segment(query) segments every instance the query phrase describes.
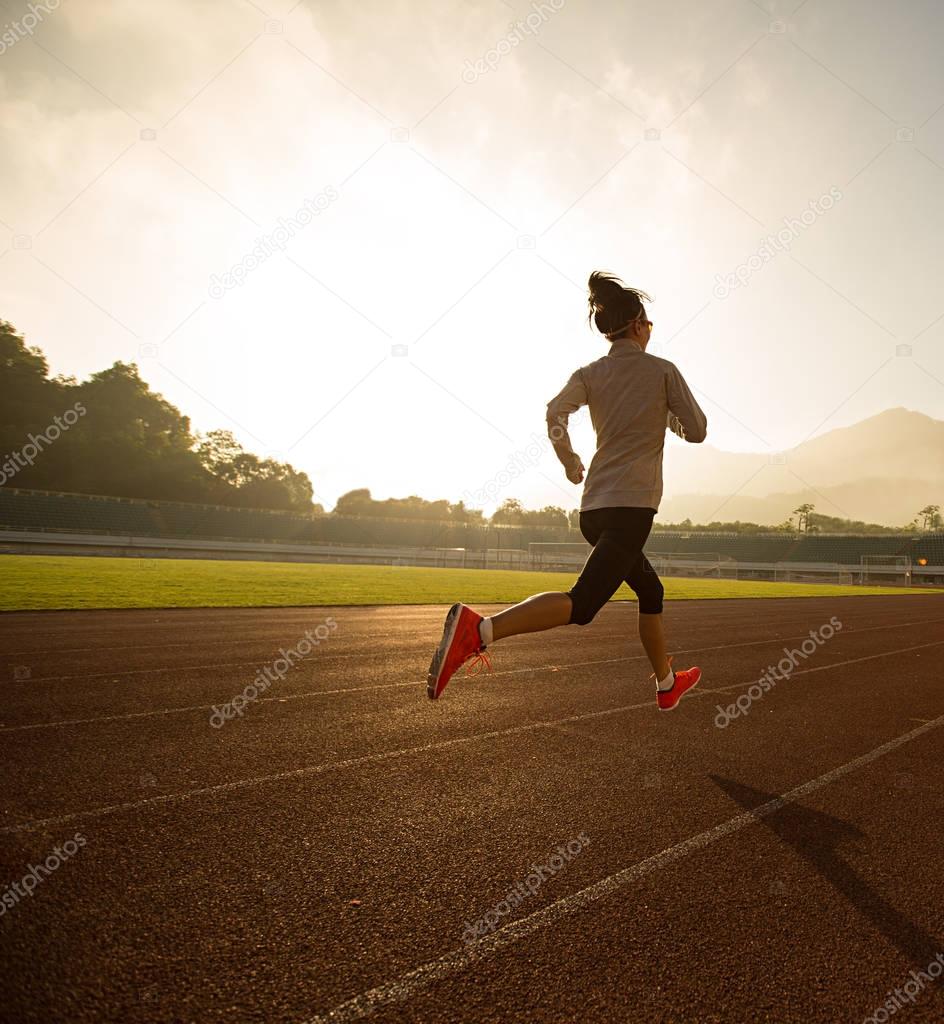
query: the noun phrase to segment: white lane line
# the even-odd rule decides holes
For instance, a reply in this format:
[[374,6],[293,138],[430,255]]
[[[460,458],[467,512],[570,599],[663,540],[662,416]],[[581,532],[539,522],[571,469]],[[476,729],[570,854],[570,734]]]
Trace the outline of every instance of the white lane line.
[[474,963],[612,894],[654,871],[663,869],[675,862],[747,827],[911,741],[925,733],[944,724],[944,715],[935,719],[771,800],[757,808],[740,814],[622,870],[507,925],[486,936],[361,994],[310,1020],[306,1024],[338,1024],[359,1019],[372,1013],[382,1006],[405,1001],[430,984],[462,971]]
[[[68,680],[87,680],[99,678],[109,678],[117,680],[125,676],[136,675],[195,671],[204,670],[253,668],[277,659],[280,655],[276,652],[250,662],[230,663],[203,663],[195,665],[172,666],[163,666],[66,675],[32,676],[27,680],[22,681],[24,686],[38,683]],[[362,658],[366,660],[372,657],[388,661],[392,656],[411,658],[416,655],[407,647],[394,652],[379,652],[375,643],[370,647],[357,651],[348,652],[328,651],[319,654],[316,659],[310,655],[300,661],[299,665],[334,659]],[[435,648],[435,644],[423,642],[423,650],[426,655]],[[625,635],[611,634],[604,637],[594,639],[626,639]],[[884,626],[874,628],[889,628]]]
[[[44,656],[49,654],[102,653],[130,650],[137,651],[153,649],[159,650],[194,646],[193,642],[179,642],[117,645],[108,647],[96,646],[73,648],[55,648],[55,636],[50,634],[43,637],[44,645],[33,648],[4,652],[6,658]],[[379,640],[402,638],[404,631],[412,631],[418,634],[427,628],[430,615],[406,617],[403,628],[385,634],[373,632],[368,627],[362,632],[348,632],[345,638],[352,643],[359,640],[371,644]],[[274,643],[285,643],[284,637],[280,634],[275,636],[262,636],[246,639],[201,640],[200,647]],[[617,638],[625,636],[623,632],[607,633],[598,639]],[[612,601],[615,605],[636,603],[633,598]],[[311,606],[312,610],[329,611],[335,606]],[[437,611],[437,628],[441,627],[442,613]],[[300,619],[297,625],[304,626],[312,617]],[[171,628],[174,635],[180,631],[181,623]],[[293,625],[292,621],[287,621],[279,629]],[[154,630],[148,627],[145,635],[153,635]],[[927,622],[938,622],[944,619],[935,619]],[[408,630],[407,623],[414,623]],[[142,625],[132,628],[145,629]]]
[[[92,613],[96,614],[118,611],[188,612],[214,610],[224,612],[248,612],[259,613],[243,622],[236,622],[236,616],[221,616],[211,625],[224,630],[236,627],[244,631],[254,625],[254,618],[268,618],[267,612],[299,611],[291,606],[226,607],[222,606],[215,609],[200,608],[166,609],[70,609],[53,610],[50,614]],[[376,605],[337,606],[333,605],[312,605],[306,607],[297,619],[280,615],[276,625],[279,630],[290,627],[303,626],[311,620],[313,613],[364,611],[376,613],[391,608],[405,608],[418,606]],[[192,646],[185,642],[173,643],[134,644],[105,647],[100,645],[59,649],[59,653],[73,653]],[[420,630],[426,627],[430,618],[435,616],[440,625],[448,603],[430,612],[420,615],[379,616],[383,619],[393,619],[405,628],[411,623],[415,623],[414,629]],[[71,636],[54,633],[37,634],[35,630],[30,630],[29,635],[38,639],[42,646],[8,652],[12,655],[43,654],[51,644],[69,640]],[[134,630],[144,631],[145,635],[154,635],[165,623],[145,623],[117,626],[100,634],[106,638],[117,632],[128,633]],[[370,627],[370,616],[364,616],[369,622],[362,632],[350,631],[346,634],[350,640],[362,639],[367,640],[392,638],[402,635],[403,628],[386,634],[375,633]],[[166,630],[169,635],[177,635],[182,628],[194,628],[190,622],[166,622]],[[230,643],[248,643],[256,640],[238,640],[220,639],[203,641],[207,645],[224,645]],[[0,628],[4,625],[6,615],[30,614],[0,610]],[[635,604],[634,599],[626,598],[613,603]],[[76,641],[93,642],[86,637],[77,636]],[[278,643],[278,635],[268,638]],[[496,611],[504,606],[496,603]],[[268,628],[272,628],[272,623],[264,623]]]
[[[0,835],[29,831],[43,827],[60,825],[154,805],[186,800],[199,796],[230,791],[287,779],[298,778],[375,763],[420,753],[445,749],[467,743],[527,733],[531,731],[599,718],[628,711],[654,707],[654,701],[649,701],[570,716],[558,719],[537,721],[523,725],[440,741],[413,747],[384,752],[294,769],[282,772],[128,802],[84,810],[56,817],[34,820],[19,824],[0,827]],[[944,644],[942,640],[916,647],[891,651],[795,672],[791,677],[900,654],[913,650]]]
[[[127,676],[135,675],[198,671],[209,669],[234,669],[258,667],[278,659],[281,656],[277,653],[250,662],[230,663],[203,663],[194,665],[164,666],[133,669],[123,669],[110,671],[51,676],[35,676],[23,681],[24,685],[31,685],[44,682],[70,680],[87,680],[99,678],[110,678],[114,680]],[[371,655],[363,650],[353,652],[335,652],[319,654],[316,659],[310,655],[300,661],[299,665],[324,659],[367,658]],[[200,646],[196,644],[189,646]]]
[[[147,711],[8,726],[0,726],[0,734],[51,728],[132,720],[211,710],[218,705],[206,704],[174,707]],[[280,703],[290,700],[314,698],[331,695],[365,692],[406,687],[419,687],[425,680],[420,680],[325,690],[307,691],[275,697],[259,697],[259,703]],[[489,675],[497,677],[508,675],[586,667],[596,665],[646,660],[646,654],[565,664],[549,664],[531,667],[493,671]],[[809,633],[801,635],[721,645],[707,648],[699,647],[680,650],[677,654],[693,654],[755,646],[764,646],[771,643],[786,642],[808,637]],[[701,688],[701,693],[718,692],[750,685],[752,681],[716,689]],[[877,626],[859,630],[849,630],[847,634],[870,632],[891,627]],[[853,662],[837,663],[844,666]],[[804,673],[794,672],[791,677]],[[918,648],[905,648],[905,652]]]
[[[117,650],[163,650],[173,647],[191,647],[234,646],[238,644],[257,643],[261,646],[271,643],[289,643],[284,637],[243,640],[207,640],[199,643],[133,644],[120,647],[95,647],[47,648],[32,650],[4,651],[3,658],[76,654],[89,652],[106,653]],[[66,679],[93,679],[108,676],[113,678],[149,672],[184,672],[196,669],[232,669],[249,668],[257,662],[244,662],[221,665],[211,662],[205,665],[165,666],[155,669],[128,669],[117,672],[101,672],[63,676],[35,676],[28,681],[34,683]],[[865,626],[860,629],[850,628],[843,632],[849,633],[870,633],[876,630],[903,629],[910,626],[934,626],[944,622],[944,618],[920,618],[910,623],[886,623],[881,626]],[[347,635],[347,641],[365,640],[367,650],[376,645],[376,641],[403,637],[401,631],[377,635],[365,633],[356,637]],[[627,639],[627,632],[601,634],[593,637],[594,641]],[[331,656],[338,657],[363,657],[363,650],[355,651],[338,651]],[[774,637],[775,640],[799,640],[800,636],[808,637],[810,633],[804,633],[799,636],[785,637]],[[713,633],[718,632],[716,628],[706,625],[695,627]],[[519,640],[526,641],[532,639],[532,634],[522,634]],[[417,644],[429,645],[424,641],[416,640]]]
[[[0,726],[0,734],[30,731],[44,729],[160,717],[202,711],[210,711],[227,701],[222,700],[216,705],[194,705],[147,711],[126,713],[104,716],[59,720],[48,722],[26,724],[15,726]],[[356,693],[400,687],[418,687],[420,683],[411,681],[351,688],[313,691],[286,695],[282,697],[257,697],[257,703],[277,703],[298,699],[349,693]]]
[[542,728],[604,716],[624,711],[654,706],[652,700],[648,702],[581,714],[551,721],[538,721],[519,726],[445,740],[408,748],[366,755],[335,762],[330,762],[186,791],[80,811],[61,816],[34,820],[19,824],[0,827],[0,835],[13,834],[80,820],[90,819],[149,806],[185,800],[198,796],[220,793],[293,778],[299,778],[408,756],[414,754],[440,750],[473,742],[519,734]]
[[[16,726],[0,727],[0,734],[56,727],[154,717],[197,711],[212,710],[216,705],[195,705],[142,712],[126,713],[82,719],[61,720],[45,723],[33,723]],[[278,703],[294,700],[349,693],[359,693],[378,690],[407,687],[418,688],[426,685],[424,679],[366,686],[310,691],[284,695],[280,697],[259,697],[257,703]],[[552,670],[562,670],[636,659],[616,658],[557,665],[553,664],[515,669],[508,669],[490,673],[491,676],[503,676]]]
[[[62,648],[48,646],[27,650],[4,652],[4,658],[73,654],[78,653],[108,653],[127,650],[140,651],[154,649],[161,650],[175,648],[191,648],[196,645],[191,641],[187,642],[147,644],[134,644],[106,647]],[[200,640],[198,647],[223,646],[232,646],[250,644],[266,645],[286,642],[284,635],[273,637],[258,636],[246,639]],[[361,634],[347,634],[345,638],[350,644],[359,639],[369,646],[375,646],[377,640],[398,639],[403,637],[404,630],[383,634],[365,632]],[[624,632],[603,634],[595,639],[614,639],[626,637]],[[944,619],[928,620],[928,622],[944,622]],[[414,632],[421,632],[414,627]]]
[[[132,644],[107,647],[98,646],[75,648],[44,647],[26,650],[7,652],[6,657],[48,656],[51,652],[57,655],[83,653],[109,653],[128,650],[137,651],[155,649],[162,650],[175,648],[194,647],[194,641],[145,644]],[[255,643],[263,646],[268,643],[284,643],[282,636],[270,637],[257,636],[246,639],[199,640],[199,647],[222,646],[235,646]],[[363,639],[371,639],[366,633]],[[153,635],[153,631],[148,631],[148,635]]]
[[[242,630],[258,618],[266,628],[279,630],[305,624],[316,611],[320,613],[339,611],[345,614],[363,612],[360,618],[369,620],[363,633],[348,634],[351,639],[389,638],[401,635],[402,629],[386,634],[376,634],[369,629],[371,617],[394,620],[399,626],[414,623],[417,630],[425,629],[432,617],[441,623],[448,602],[440,606],[392,605],[368,605],[346,606],[326,605],[242,608],[192,609],[133,609],[129,610],[162,616],[165,621],[145,623],[121,623],[96,634],[106,639],[118,633],[140,630],[151,635],[162,628],[170,636],[176,635],[187,622],[174,622],[167,615],[183,612],[185,618],[192,618],[192,612],[216,611],[222,613],[207,625],[219,631],[232,628],[234,623]],[[41,646],[7,652],[10,657],[44,654],[51,646],[65,642],[83,642],[89,646],[59,649],[59,653],[80,653],[190,646],[184,642],[118,645],[110,647],[94,644],[95,632],[77,636],[74,631],[38,633],[36,629],[30,629],[27,634]],[[613,605],[617,614],[619,606],[637,604],[635,597],[614,598],[601,611],[602,615]],[[28,610],[24,612],[0,612],[0,626],[10,623],[16,627],[14,616],[31,614]],[[384,614],[399,608],[426,608],[430,610],[408,615]],[[205,645],[225,645],[229,643],[248,643],[252,640],[204,640]],[[130,609],[79,609],[84,612],[122,614]],[[499,603],[483,603],[480,607],[492,607],[497,611],[505,606]],[[782,601],[796,601],[798,598],[776,598]],[[60,610],[59,614],[73,614],[71,610]],[[272,623],[272,613],[277,613],[277,622]],[[844,599],[824,597],[820,600]],[[40,612],[43,618],[50,613]],[[712,599],[698,598],[702,602]],[[763,600],[746,598],[737,600]]]

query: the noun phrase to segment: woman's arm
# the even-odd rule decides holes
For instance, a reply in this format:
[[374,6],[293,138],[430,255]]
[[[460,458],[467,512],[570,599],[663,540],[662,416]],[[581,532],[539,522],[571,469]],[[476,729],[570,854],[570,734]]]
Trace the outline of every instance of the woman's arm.
[[577,369],[571,376],[563,388],[547,405],[546,417],[548,436],[557,455],[565,469],[568,479],[575,483],[581,482],[584,468],[581,459],[573,449],[567,427],[570,414],[588,402],[588,394],[581,369]]
[[693,443],[700,443],[705,440],[707,431],[707,419],[677,367],[670,363],[666,379],[666,393],[668,405],[667,427],[684,440]]

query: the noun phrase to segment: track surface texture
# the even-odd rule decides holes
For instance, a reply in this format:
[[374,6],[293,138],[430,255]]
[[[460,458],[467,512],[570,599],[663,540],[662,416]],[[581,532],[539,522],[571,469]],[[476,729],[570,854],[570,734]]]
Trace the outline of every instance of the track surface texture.
[[[424,679],[447,606],[32,613],[0,615],[2,786],[0,790],[0,951],[4,980],[0,1019],[15,1022],[327,1021],[454,1022],[534,1021],[927,1022],[944,1020],[944,985],[926,971],[944,949],[944,684],[944,596],[695,601],[667,605],[665,617],[675,668],[701,665],[703,681],[672,713],[658,712],[632,604],[611,602],[591,624],[510,638],[490,645],[493,672],[457,673],[438,702],[427,700]],[[229,720],[212,714],[330,617],[331,634]],[[834,618],[843,626],[763,692],[751,684]],[[872,1017],[891,997],[901,1008]],[[743,710],[721,722],[739,696]]]

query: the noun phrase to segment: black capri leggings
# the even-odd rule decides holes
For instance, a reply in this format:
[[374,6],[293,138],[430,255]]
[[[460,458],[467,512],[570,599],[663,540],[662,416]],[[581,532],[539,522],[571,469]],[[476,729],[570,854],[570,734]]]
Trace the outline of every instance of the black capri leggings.
[[636,594],[640,613],[659,614],[663,609],[664,588],[658,576],[643,552],[643,547],[650,533],[656,509],[643,507],[608,507],[579,512],[580,532],[593,547],[577,580],[568,592],[573,603],[570,624],[588,624],[625,581]]

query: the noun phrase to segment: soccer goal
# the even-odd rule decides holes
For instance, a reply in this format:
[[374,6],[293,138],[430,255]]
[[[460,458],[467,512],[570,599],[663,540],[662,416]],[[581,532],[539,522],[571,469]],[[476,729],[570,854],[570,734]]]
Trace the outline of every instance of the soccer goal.
[[911,586],[911,561],[908,555],[893,555],[871,554],[861,556],[860,581],[862,584]]
[[465,547],[437,547],[432,549],[435,567],[439,567],[466,568],[466,556],[467,552]]
[[738,572],[737,561],[728,555],[723,555],[717,552],[679,552],[660,557],[660,569],[650,556],[650,561],[660,574],[701,578],[737,578]]
[[528,557],[532,568],[550,571],[568,571],[582,568],[591,550],[590,545],[584,542],[528,542]]
[[524,549],[514,548],[487,548],[484,553],[484,567],[494,569],[516,569],[527,568],[528,556]]

